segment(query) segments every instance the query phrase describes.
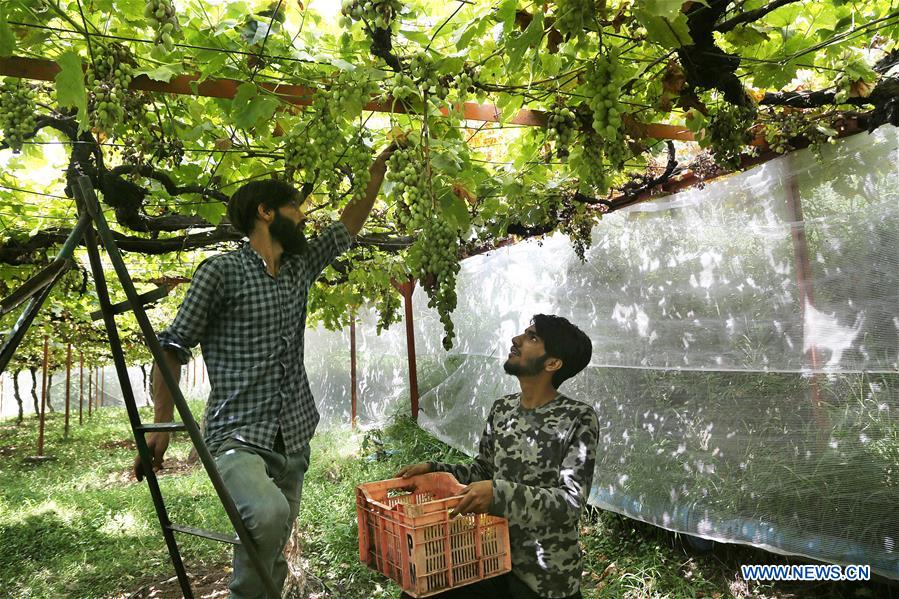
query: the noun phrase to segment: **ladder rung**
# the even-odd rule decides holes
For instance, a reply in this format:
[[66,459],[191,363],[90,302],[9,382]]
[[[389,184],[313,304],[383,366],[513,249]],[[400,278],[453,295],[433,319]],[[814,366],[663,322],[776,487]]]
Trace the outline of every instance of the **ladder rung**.
[[186,425],[181,422],[170,422],[166,423],[153,423],[143,424],[135,428],[136,431],[143,432],[173,432],[186,430]]
[[193,527],[171,523],[169,527],[171,530],[203,538],[236,545],[240,545],[241,543],[240,539],[235,535],[228,535],[212,531],[209,531]]
[[[145,306],[155,302],[167,296],[169,292],[169,288],[165,286],[160,286],[155,289],[139,295],[140,305]],[[111,310],[114,315],[122,314],[132,309],[130,302],[126,301],[111,305]],[[99,320],[103,318],[102,311],[96,311],[90,314],[93,321]]]

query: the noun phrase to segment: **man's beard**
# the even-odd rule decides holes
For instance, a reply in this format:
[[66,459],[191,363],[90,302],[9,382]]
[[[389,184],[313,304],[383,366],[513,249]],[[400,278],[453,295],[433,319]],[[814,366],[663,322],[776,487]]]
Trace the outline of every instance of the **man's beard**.
[[285,254],[300,255],[306,251],[307,247],[307,241],[304,232],[304,223],[296,224],[275,210],[275,218],[269,225],[269,230],[273,239],[277,241],[282,245]]
[[524,363],[512,363],[510,359],[505,362],[503,367],[505,372],[510,375],[521,377],[534,376],[540,373],[544,368],[546,362],[550,356],[544,352],[544,355],[530,360]]

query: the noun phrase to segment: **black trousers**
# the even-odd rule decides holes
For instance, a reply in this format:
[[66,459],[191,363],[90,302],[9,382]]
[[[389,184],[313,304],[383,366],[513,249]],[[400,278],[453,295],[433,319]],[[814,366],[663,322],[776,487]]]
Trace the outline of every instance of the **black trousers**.
[[[460,587],[435,595],[430,596],[425,599],[543,599],[512,574],[510,573],[502,576],[487,579],[480,582]],[[583,599],[580,591],[564,599]],[[410,595],[402,593],[399,599],[412,599]]]

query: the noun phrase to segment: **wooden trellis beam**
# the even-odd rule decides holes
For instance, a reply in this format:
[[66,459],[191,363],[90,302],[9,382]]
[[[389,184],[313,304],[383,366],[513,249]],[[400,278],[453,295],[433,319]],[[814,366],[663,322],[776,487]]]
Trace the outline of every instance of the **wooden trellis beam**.
[[[234,97],[242,81],[231,79],[211,79],[200,80],[201,76],[197,73],[174,76],[169,82],[155,81],[144,75],[135,77],[128,88],[135,90],[230,99]],[[13,56],[0,59],[0,75],[34,80],[53,81],[61,68],[56,62],[46,59]],[[286,102],[302,106],[310,105],[316,89],[304,86],[263,82],[258,85]],[[694,141],[693,134],[685,127],[657,123],[634,123],[646,138]],[[464,118],[471,121],[501,122],[501,112],[496,106],[465,102],[459,107]],[[547,122],[546,111],[522,109],[507,123],[518,125],[545,127]],[[363,107],[367,111],[402,113],[407,112],[401,103],[389,99],[382,101],[371,101]],[[446,116],[449,110],[443,108],[443,112]]]

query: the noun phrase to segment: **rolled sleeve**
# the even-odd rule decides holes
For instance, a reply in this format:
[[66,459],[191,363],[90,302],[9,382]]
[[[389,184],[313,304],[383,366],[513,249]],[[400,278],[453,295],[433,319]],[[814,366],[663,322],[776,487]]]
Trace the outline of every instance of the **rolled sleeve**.
[[345,224],[339,221],[326,227],[317,237],[310,241],[304,258],[307,264],[307,280],[310,285],[332,261],[352,245],[353,239]]
[[161,347],[173,351],[182,364],[189,362],[192,356],[192,348],[199,344],[207,327],[210,317],[219,311],[224,293],[224,279],[214,259],[208,259],[199,265],[195,272],[189,289],[172,324],[158,335]]

